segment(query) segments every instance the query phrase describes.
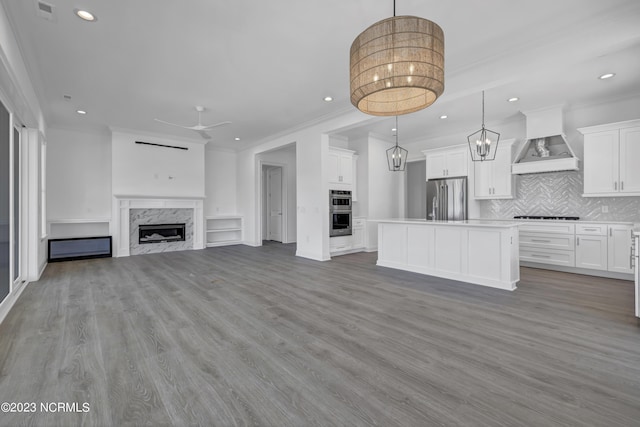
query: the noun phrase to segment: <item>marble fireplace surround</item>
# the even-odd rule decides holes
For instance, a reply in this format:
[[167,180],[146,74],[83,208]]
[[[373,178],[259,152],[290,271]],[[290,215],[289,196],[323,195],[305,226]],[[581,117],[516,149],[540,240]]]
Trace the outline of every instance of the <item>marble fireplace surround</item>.
[[193,222],[192,249],[204,249],[204,221],[203,198],[182,197],[151,197],[124,195],[114,195],[113,210],[113,217],[111,234],[113,237],[113,257],[120,257],[129,256],[131,251],[130,230],[131,209],[191,209]]

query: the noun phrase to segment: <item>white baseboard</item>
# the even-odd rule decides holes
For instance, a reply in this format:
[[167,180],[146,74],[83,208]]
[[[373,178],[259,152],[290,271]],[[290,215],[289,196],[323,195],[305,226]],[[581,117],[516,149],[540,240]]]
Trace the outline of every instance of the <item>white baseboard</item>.
[[23,282],[20,286],[8,295],[6,297],[0,304],[0,323],[2,323],[8,314],[20,295],[30,282]]
[[316,255],[318,254],[301,251],[296,251],[296,256],[313,260],[318,261],[328,261],[332,258],[328,257],[319,257]]

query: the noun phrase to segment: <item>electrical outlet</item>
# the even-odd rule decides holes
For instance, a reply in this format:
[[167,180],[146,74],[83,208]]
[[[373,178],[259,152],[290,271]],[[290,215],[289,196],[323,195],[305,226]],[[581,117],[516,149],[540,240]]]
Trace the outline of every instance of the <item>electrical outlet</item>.
[[608,213],[609,211],[609,210],[608,206],[604,205],[601,208],[602,213]]

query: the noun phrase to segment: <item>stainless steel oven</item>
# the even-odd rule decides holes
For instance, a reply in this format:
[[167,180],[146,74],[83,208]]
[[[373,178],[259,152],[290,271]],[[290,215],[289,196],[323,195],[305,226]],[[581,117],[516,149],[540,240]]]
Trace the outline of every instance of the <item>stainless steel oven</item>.
[[330,212],[330,237],[343,236],[352,234],[352,198],[351,191],[339,190],[330,190],[329,200]]

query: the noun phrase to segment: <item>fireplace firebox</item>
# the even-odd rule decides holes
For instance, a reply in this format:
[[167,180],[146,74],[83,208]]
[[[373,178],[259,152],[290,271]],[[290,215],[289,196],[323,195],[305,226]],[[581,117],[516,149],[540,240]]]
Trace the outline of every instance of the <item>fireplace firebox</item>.
[[186,234],[185,224],[155,224],[139,225],[139,244],[156,243],[164,243],[180,241],[185,241],[185,236]]

